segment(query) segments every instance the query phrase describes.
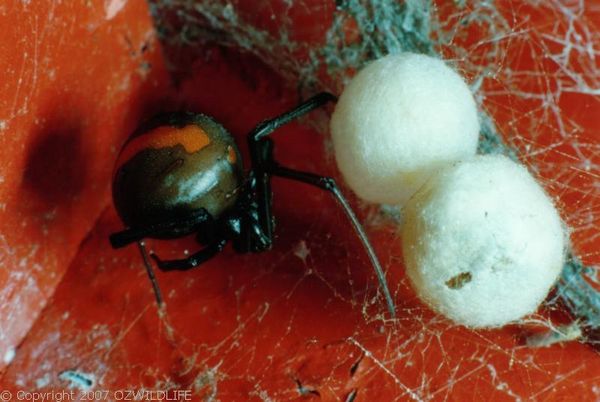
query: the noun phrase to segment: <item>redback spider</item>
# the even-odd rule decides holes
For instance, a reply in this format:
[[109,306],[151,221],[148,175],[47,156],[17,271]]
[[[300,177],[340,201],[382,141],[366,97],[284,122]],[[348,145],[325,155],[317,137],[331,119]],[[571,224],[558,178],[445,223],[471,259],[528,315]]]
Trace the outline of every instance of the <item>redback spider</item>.
[[330,93],[319,93],[288,112],[259,124],[247,136],[251,159],[251,169],[244,175],[240,153],[232,137],[226,129],[211,117],[201,114],[178,112],[159,115],[137,129],[123,147],[117,161],[113,183],[113,198],[117,210],[127,229],[110,235],[110,242],[114,248],[123,247],[133,242],[138,242],[159,303],[163,303],[141,239],[145,238],[170,239],[181,237],[195,232],[199,243],[206,247],[186,258],[166,261],[151,253],[157,265],[162,271],[185,270],[198,266],[222,250],[227,242],[231,241],[235,250],[240,253],[265,251],[272,247],[274,223],[272,204],[271,178],[275,176],[305,183],[330,192],[344,211],[361,241],[374,268],[391,315],[395,316],[395,309],[382,268],[364,231],[352,209],[332,178],[286,168],[273,159],[274,144],[269,135],[280,127],[337,98]]

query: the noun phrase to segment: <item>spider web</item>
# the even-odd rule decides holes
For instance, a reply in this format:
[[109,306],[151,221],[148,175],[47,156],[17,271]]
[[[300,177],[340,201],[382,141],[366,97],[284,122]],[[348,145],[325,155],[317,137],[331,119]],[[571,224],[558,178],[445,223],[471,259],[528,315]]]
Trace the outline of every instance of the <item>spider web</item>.
[[[317,46],[290,39],[291,19],[267,2],[255,7],[274,7],[273,16],[277,15],[278,30],[261,29],[247,20],[234,1],[152,1],[159,30],[167,47],[211,41],[252,53],[281,73],[290,82],[297,82],[300,93],[309,94],[320,88],[338,92],[351,74],[367,62],[389,53],[408,51],[440,55],[467,77],[481,109],[482,137],[479,148],[481,153],[502,153],[524,162],[558,201],[564,220],[570,231],[572,245],[556,295],[549,303],[564,302],[586,328],[600,328],[600,296],[598,292],[597,266],[600,256],[594,246],[598,239],[600,166],[598,162],[599,145],[585,114],[597,109],[600,92],[600,70],[597,59],[600,34],[587,15],[599,12],[600,6],[579,1],[530,1],[520,6],[505,2],[476,2],[458,1],[448,4],[417,1],[396,2],[384,1],[339,0],[324,44]],[[178,18],[164,18],[175,10]],[[326,7],[320,3],[311,7]]]
[[[105,239],[118,218],[107,212],[74,264],[80,271],[67,276],[57,291],[57,299],[29,339],[30,351],[61,370],[61,379],[76,388],[101,388],[111,385],[138,387],[142,382],[155,389],[180,389],[184,384],[206,400],[239,400],[243,391],[259,401],[320,397],[325,400],[402,400],[493,399],[544,399],[557,394],[598,396],[596,361],[583,361],[590,346],[597,346],[600,318],[598,230],[600,215],[600,166],[596,116],[600,110],[600,67],[597,60],[600,36],[591,16],[600,15],[600,7],[576,1],[536,1],[520,2],[462,1],[431,3],[423,1],[339,0],[336,4],[320,1],[232,1],[152,0],[151,5],[156,25],[176,77],[184,80],[191,59],[202,56],[206,42],[250,53],[279,73],[302,97],[323,89],[338,93],[352,73],[370,60],[391,52],[410,51],[440,55],[456,67],[469,81],[482,111],[481,153],[504,153],[525,163],[557,201],[571,238],[570,256],[557,287],[540,312],[503,331],[471,331],[454,325],[419,304],[402,273],[388,272],[395,279],[393,291],[398,304],[398,321],[384,320],[381,297],[376,294],[375,279],[357,268],[356,244],[340,244],[346,225],[341,214],[331,218],[325,208],[294,215],[279,211],[279,243],[290,246],[279,257],[220,255],[220,261],[229,271],[210,271],[184,277],[160,279],[166,299],[178,309],[159,313],[160,326],[155,325],[151,303],[140,309],[135,300],[149,292],[135,252],[117,265],[131,267],[118,274],[123,283],[134,283],[133,290],[123,290],[102,274],[112,262],[107,260]],[[389,206],[364,206],[361,212],[384,266],[402,269],[400,243],[395,233],[398,212]],[[77,308],[71,301],[92,298],[91,306],[122,308],[112,326],[80,318],[79,325],[71,322]],[[43,365],[15,375],[16,385],[38,382],[41,388],[53,381]],[[324,28],[318,38],[298,31],[296,20],[309,16]],[[219,300],[233,289],[233,295],[218,305],[223,310],[197,312],[198,290],[205,300]],[[320,311],[339,328],[322,331],[310,321]],[[335,304],[355,307],[346,320],[327,315]],[[277,199],[289,206],[296,196],[282,187]],[[325,194],[305,195],[310,206],[328,202]],[[303,121],[326,133],[327,116],[313,120]],[[324,136],[317,145],[322,150],[324,140],[330,171],[334,171],[329,142]],[[175,367],[155,362],[160,354],[175,356]],[[187,316],[203,320],[201,336]],[[296,157],[316,166],[310,152]],[[282,136],[283,149],[293,148],[294,142]],[[341,259],[343,266],[335,272],[326,268]],[[302,275],[274,275],[298,268]],[[169,256],[169,248],[155,245],[159,254]],[[122,379],[118,373],[136,373]],[[194,242],[181,243],[193,250]]]
[[[300,94],[307,95],[319,90],[328,90],[338,93],[350,76],[368,61],[389,53],[408,51],[440,55],[467,77],[481,109],[482,133],[480,152],[506,154],[525,163],[557,201],[572,241],[567,262],[555,292],[545,303],[545,311],[566,313],[569,319],[556,322],[547,314],[527,318],[519,324],[539,329],[525,337],[523,347],[539,347],[573,340],[597,345],[596,333],[600,327],[600,298],[597,266],[600,259],[597,249],[600,213],[599,192],[600,166],[597,161],[600,148],[594,131],[599,128],[587,114],[599,111],[600,71],[597,59],[600,36],[589,15],[598,15],[598,6],[581,1],[477,2],[460,1],[432,3],[419,1],[394,2],[383,0],[338,0],[322,42],[297,39],[293,31],[294,7],[292,2],[254,2],[253,9],[272,12],[273,24],[266,26],[250,14],[242,2],[214,1],[151,1],[158,28],[167,51],[193,48],[202,43],[215,43],[251,53],[280,73],[287,82],[296,84]],[[498,391],[517,400],[521,399],[500,365],[491,364],[492,355],[507,347],[486,332],[470,334],[471,352],[458,359],[452,357],[444,338],[451,338],[457,329],[442,319],[418,309],[400,311],[400,317],[414,317],[404,324],[411,329],[394,332],[387,338],[384,357],[378,357],[377,342],[363,343],[359,334],[344,341],[372,362],[368,370],[381,373],[398,388],[398,398],[419,400],[449,397],[455,384],[484,372]],[[519,350],[513,348],[503,352],[530,377],[533,398],[552,391],[565,379],[578,371],[565,369],[548,385],[535,387],[535,372],[547,370],[528,358],[518,359]],[[313,264],[312,255],[321,253],[301,240],[292,252],[306,265],[307,275],[316,275],[335,294],[335,285]],[[440,379],[409,374],[410,367],[428,367],[431,359],[413,349],[419,342],[426,342],[418,349],[440,357]],[[354,284],[355,293],[347,301],[363,303],[363,316],[368,321],[377,321],[368,293]],[[368,222],[373,226],[386,225],[398,212],[384,205],[380,211],[370,210]],[[312,16],[331,11],[326,3],[305,1],[304,6],[312,9]],[[263,388],[257,380],[256,394],[265,400],[285,396]],[[297,381],[299,393],[305,396],[317,390]],[[303,234],[308,238],[327,228],[316,226]],[[171,53],[174,70],[178,67],[176,53]],[[398,287],[408,287],[404,279]]]

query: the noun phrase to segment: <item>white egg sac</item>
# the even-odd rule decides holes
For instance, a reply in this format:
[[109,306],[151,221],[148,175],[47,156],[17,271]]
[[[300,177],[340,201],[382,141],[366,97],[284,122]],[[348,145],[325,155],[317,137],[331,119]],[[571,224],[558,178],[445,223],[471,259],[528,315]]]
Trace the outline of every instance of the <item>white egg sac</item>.
[[331,130],[337,164],[346,182],[358,196],[370,202],[392,204],[404,204],[424,182],[434,170],[447,163],[465,158],[475,154],[478,140],[479,125],[476,105],[469,89],[461,77],[440,59],[412,53],[402,53],[381,58],[371,63],[354,77],[341,94],[331,120]]
[[505,157],[487,155],[448,165],[436,172],[405,206],[402,232],[404,256],[408,275],[418,295],[431,307],[457,323],[472,327],[494,327],[501,326],[536,311],[557,279],[564,263],[566,235],[559,215],[552,202],[526,168]]

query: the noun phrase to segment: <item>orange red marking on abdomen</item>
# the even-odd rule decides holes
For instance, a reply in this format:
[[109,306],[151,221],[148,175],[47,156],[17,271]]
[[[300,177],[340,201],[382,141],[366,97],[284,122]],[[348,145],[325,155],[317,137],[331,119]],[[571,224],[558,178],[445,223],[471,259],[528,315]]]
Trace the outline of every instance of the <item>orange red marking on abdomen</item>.
[[188,153],[194,153],[209,145],[211,140],[207,133],[197,125],[191,124],[180,128],[169,126],[164,126],[158,127],[144,134],[134,138],[129,142],[125,146],[119,155],[115,169],[115,172],[124,164],[132,158],[138,153],[148,148],[157,149],[172,147],[181,144]]

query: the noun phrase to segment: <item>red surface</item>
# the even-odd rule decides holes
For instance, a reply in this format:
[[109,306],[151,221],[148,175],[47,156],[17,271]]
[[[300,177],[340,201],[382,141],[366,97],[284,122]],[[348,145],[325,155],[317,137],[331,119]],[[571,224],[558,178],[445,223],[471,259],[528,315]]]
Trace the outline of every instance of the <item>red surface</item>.
[[[145,3],[141,1],[131,1],[114,16],[109,13],[110,2],[95,8],[86,2],[18,1],[0,6],[0,70],[3,74],[0,84],[0,301],[0,357],[17,345],[36,319],[78,251],[81,242],[95,224],[100,213],[109,203],[109,180],[116,151],[127,134],[164,94],[168,80]],[[0,358],[0,369],[5,366],[4,359]]]
[[[273,251],[258,255],[237,255],[229,248],[198,270],[157,275],[168,305],[164,314],[158,314],[136,247],[113,251],[107,241],[108,234],[122,227],[108,199],[111,170],[120,144],[135,125],[153,110],[181,105],[213,115],[237,137],[247,157],[243,135],[261,120],[290,108],[297,100],[273,72],[252,58],[217,49],[205,49],[204,57],[190,68],[176,100],[170,91],[143,3],[131,0],[113,19],[106,20],[106,8],[71,4],[56,7],[52,21],[65,21],[65,27],[55,31],[42,24],[51,13],[40,5],[19,3],[1,18],[19,22],[11,25],[0,22],[12,40],[0,44],[0,70],[14,71],[0,100],[0,120],[9,115],[0,138],[3,181],[0,185],[1,214],[0,225],[0,301],[0,357],[17,344],[16,356],[2,376],[1,387],[12,391],[61,390],[73,385],[58,375],[68,369],[92,377],[95,389],[112,391],[124,389],[191,389],[196,399],[241,400],[279,400],[318,399],[337,402],[356,392],[356,401],[429,399],[502,401],[515,399],[554,400],[597,400],[600,358],[588,345],[575,343],[535,349],[522,344],[529,329],[513,326],[491,331],[471,331],[454,326],[425,308],[416,298],[402,272],[400,245],[393,226],[378,219],[350,196],[359,211],[387,273],[399,309],[396,322],[382,320],[385,310],[369,265],[343,215],[328,195],[296,183],[274,181],[277,240]],[[325,136],[295,122],[276,133],[276,156],[288,166],[335,175],[334,163],[324,150]],[[171,242],[147,242],[164,259],[197,249],[192,238]],[[36,61],[48,59],[44,71],[56,70],[53,75],[37,73],[29,55],[37,53]],[[599,108],[576,97],[567,106]],[[561,311],[541,311],[538,317],[549,316],[564,321]],[[149,60],[153,67],[140,75],[139,66]],[[324,113],[316,113],[309,119],[326,122]],[[566,196],[562,201],[568,217],[571,204]],[[140,50],[148,40],[151,48],[141,55]],[[585,127],[581,138],[593,137]],[[560,162],[560,152],[548,156]]]

